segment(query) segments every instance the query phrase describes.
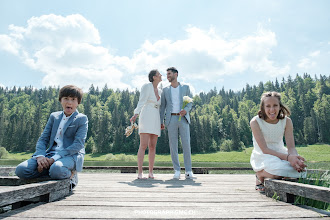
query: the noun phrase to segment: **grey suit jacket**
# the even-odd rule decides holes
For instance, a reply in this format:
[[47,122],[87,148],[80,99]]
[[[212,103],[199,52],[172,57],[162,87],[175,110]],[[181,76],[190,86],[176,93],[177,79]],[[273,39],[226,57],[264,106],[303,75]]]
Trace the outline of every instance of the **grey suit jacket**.
[[[164,122],[164,117],[165,119],[165,125],[168,126],[170,122],[171,118],[171,115],[173,107],[171,91],[170,86],[166,86],[163,90],[161,98],[160,115],[161,123],[162,125]],[[192,98],[192,93],[191,95],[190,89],[188,85],[181,85],[179,82],[180,94],[180,108],[182,108],[183,100],[183,96],[188,96]],[[190,118],[189,113],[192,107],[192,103],[188,103],[185,107],[184,109],[188,113],[184,116],[187,120],[190,125]]]
[[[88,119],[86,115],[80,113],[76,110],[65,125],[63,129],[63,149],[57,153],[62,157],[72,155],[76,163],[76,170],[81,172],[83,165],[85,150],[84,145],[87,134],[88,126]],[[58,112],[53,112],[50,116],[42,134],[41,134],[36,145],[36,151],[32,156],[42,155],[46,156],[47,153],[51,151],[51,149],[54,144],[54,139],[56,135],[60,122],[63,116],[63,110]]]

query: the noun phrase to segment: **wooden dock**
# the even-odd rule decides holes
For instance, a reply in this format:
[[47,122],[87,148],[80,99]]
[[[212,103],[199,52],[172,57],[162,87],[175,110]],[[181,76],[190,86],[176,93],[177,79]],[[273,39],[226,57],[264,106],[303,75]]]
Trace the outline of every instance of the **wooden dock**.
[[137,180],[137,174],[105,173],[79,173],[79,183],[72,194],[56,202],[32,204],[0,215],[0,219],[83,219],[150,219],[329,219],[327,213],[318,212],[314,210],[274,200],[254,191],[255,175],[215,174],[199,174],[195,180],[185,180],[183,175],[181,180],[172,180],[172,174],[155,174],[155,179]]

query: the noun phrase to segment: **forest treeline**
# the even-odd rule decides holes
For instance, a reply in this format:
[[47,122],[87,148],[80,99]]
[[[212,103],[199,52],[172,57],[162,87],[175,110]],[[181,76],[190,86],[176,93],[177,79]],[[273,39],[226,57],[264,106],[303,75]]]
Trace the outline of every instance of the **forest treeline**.
[[[281,91],[283,103],[287,105],[292,113],[291,118],[294,125],[294,133],[296,144],[330,143],[330,77],[323,75],[311,77],[308,73],[301,76],[297,74],[295,78],[289,77],[280,81],[261,83],[252,86],[247,84],[241,91],[235,91],[215,88],[206,93],[202,92],[193,97],[194,101],[191,113],[191,143],[192,153],[204,153],[220,151],[242,150],[245,146],[252,146],[252,136],[249,121],[258,113],[260,98],[264,91]],[[139,137],[137,131],[127,138],[124,135],[125,128],[130,125],[129,118],[133,115],[133,111],[137,105],[140,94],[138,90],[131,92],[127,90],[122,91],[109,88],[105,85],[102,89],[96,88],[91,84],[88,93],[84,94],[83,100],[77,109],[89,117],[89,128],[86,143],[86,152],[91,153],[136,153],[139,146]],[[35,89],[31,87],[14,87],[10,89],[0,87],[0,145],[12,152],[33,152],[37,141],[44,127],[51,112],[62,110],[58,98],[59,88],[52,87],[40,89]],[[158,155],[169,153],[167,131],[162,131],[161,137],[158,139],[157,150]]]

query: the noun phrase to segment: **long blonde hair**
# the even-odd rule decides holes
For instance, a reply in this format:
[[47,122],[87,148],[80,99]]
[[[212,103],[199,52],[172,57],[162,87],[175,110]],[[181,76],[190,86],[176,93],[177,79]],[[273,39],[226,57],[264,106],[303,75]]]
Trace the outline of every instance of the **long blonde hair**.
[[287,116],[290,116],[290,111],[287,107],[282,104],[281,99],[281,94],[277,92],[273,91],[271,92],[267,92],[263,93],[261,97],[260,108],[258,112],[258,114],[259,118],[266,119],[267,119],[267,117],[264,106],[264,102],[265,98],[270,97],[275,97],[279,100],[280,108],[279,112],[277,116],[277,119],[284,119],[286,115]]

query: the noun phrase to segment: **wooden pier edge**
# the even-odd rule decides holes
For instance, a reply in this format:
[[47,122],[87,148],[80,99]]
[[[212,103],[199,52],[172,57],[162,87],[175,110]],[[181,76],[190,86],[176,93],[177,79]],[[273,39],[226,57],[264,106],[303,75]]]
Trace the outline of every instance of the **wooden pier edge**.
[[273,197],[275,193],[281,201],[287,202],[290,203],[294,203],[294,200],[295,196],[299,196],[311,199],[328,203],[330,203],[330,188],[300,183],[287,181],[283,180],[267,179],[269,180],[265,180],[265,186],[266,192],[265,192],[268,197]]
[[69,187],[70,183],[68,178],[63,180],[53,180],[41,182],[22,185],[11,187],[5,187],[0,189],[0,207],[13,204],[16,208],[20,207],[20,203],[27,200],[32,200],[36,198],[41,202],[51,202],[59,199],[69,194],[70,190]]

